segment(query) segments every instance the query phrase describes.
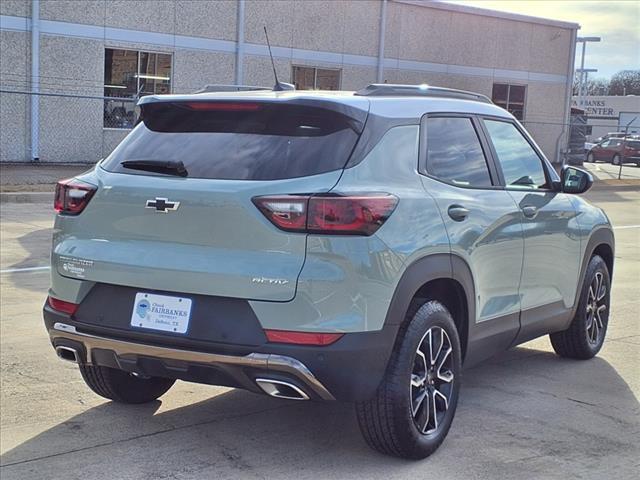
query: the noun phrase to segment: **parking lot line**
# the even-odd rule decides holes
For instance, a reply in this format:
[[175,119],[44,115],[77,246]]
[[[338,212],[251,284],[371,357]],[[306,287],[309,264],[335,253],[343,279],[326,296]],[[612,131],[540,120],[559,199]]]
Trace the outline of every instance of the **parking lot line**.
[[613,229],[625,229],[640,228],[640,225],[627,225],[623,226],[614,226]]
[[49,270],[51,266],[42,266],[38,267],[28,267],[20,268],[6,269],[0,270],[0,274],[11,273],[29,272],[32,271],[42,271]]

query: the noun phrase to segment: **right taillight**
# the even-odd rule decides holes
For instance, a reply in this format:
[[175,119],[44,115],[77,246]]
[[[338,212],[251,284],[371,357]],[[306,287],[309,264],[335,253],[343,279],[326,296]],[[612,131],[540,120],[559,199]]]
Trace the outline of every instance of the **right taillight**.
[[389,194],[376,194],[339,195],[335,194],[315,195],[287,195],[255,197],[252,201],[274,225],[283,230],[295,232],[321,234],[344,235],[360,235],[367,236],[371,235],[380,228],[393,212],[398,202],[397,197]]
[[54,208],[59,214],[76,215],[82,212],[97,189],[94,185],[72,178],[59,181],[56,186],[54,201]]

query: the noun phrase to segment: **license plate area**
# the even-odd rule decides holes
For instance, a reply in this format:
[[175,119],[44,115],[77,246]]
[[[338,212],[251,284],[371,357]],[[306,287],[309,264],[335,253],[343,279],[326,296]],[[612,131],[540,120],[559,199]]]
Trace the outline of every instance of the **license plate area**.
[[161,295],[143,292],[138,292],[135,297],[130,323],[131,327],[159,331],[183,334],[187,332],[189,325],[191,315],[192,301],[190,298]]

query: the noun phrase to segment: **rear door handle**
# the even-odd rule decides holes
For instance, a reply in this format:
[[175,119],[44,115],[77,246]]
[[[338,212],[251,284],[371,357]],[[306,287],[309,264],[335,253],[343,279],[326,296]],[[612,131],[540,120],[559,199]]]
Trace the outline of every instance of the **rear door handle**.
[[537,207],[533,206],[524,206],[523,208],[522,206],[522,211],[525,217],[528,218],[532,218],[536,216],[538,212],[538,211]]
[[451,205],[448,209],[448,215],[455,221],[463,221],[470,214],[469,210],[464,207],[460,205]]

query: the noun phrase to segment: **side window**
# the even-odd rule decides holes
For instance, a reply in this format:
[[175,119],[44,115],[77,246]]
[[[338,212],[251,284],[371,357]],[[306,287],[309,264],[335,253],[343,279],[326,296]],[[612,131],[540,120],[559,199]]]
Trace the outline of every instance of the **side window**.
[[426,133],[427,155],[426,169],[429,174],[437,178],[456,185],[472,187],[486,187],[492,184],[484,153],[482,149],[480,141],[470,118],[454,117],[436,117],[426,119]]
[[547,188],[548,184],[541,158],[538,155],[514,124],[508,122],[489,120],[484,120],[505,178],[505,182],[508,187],[531,189],[542,188]]

